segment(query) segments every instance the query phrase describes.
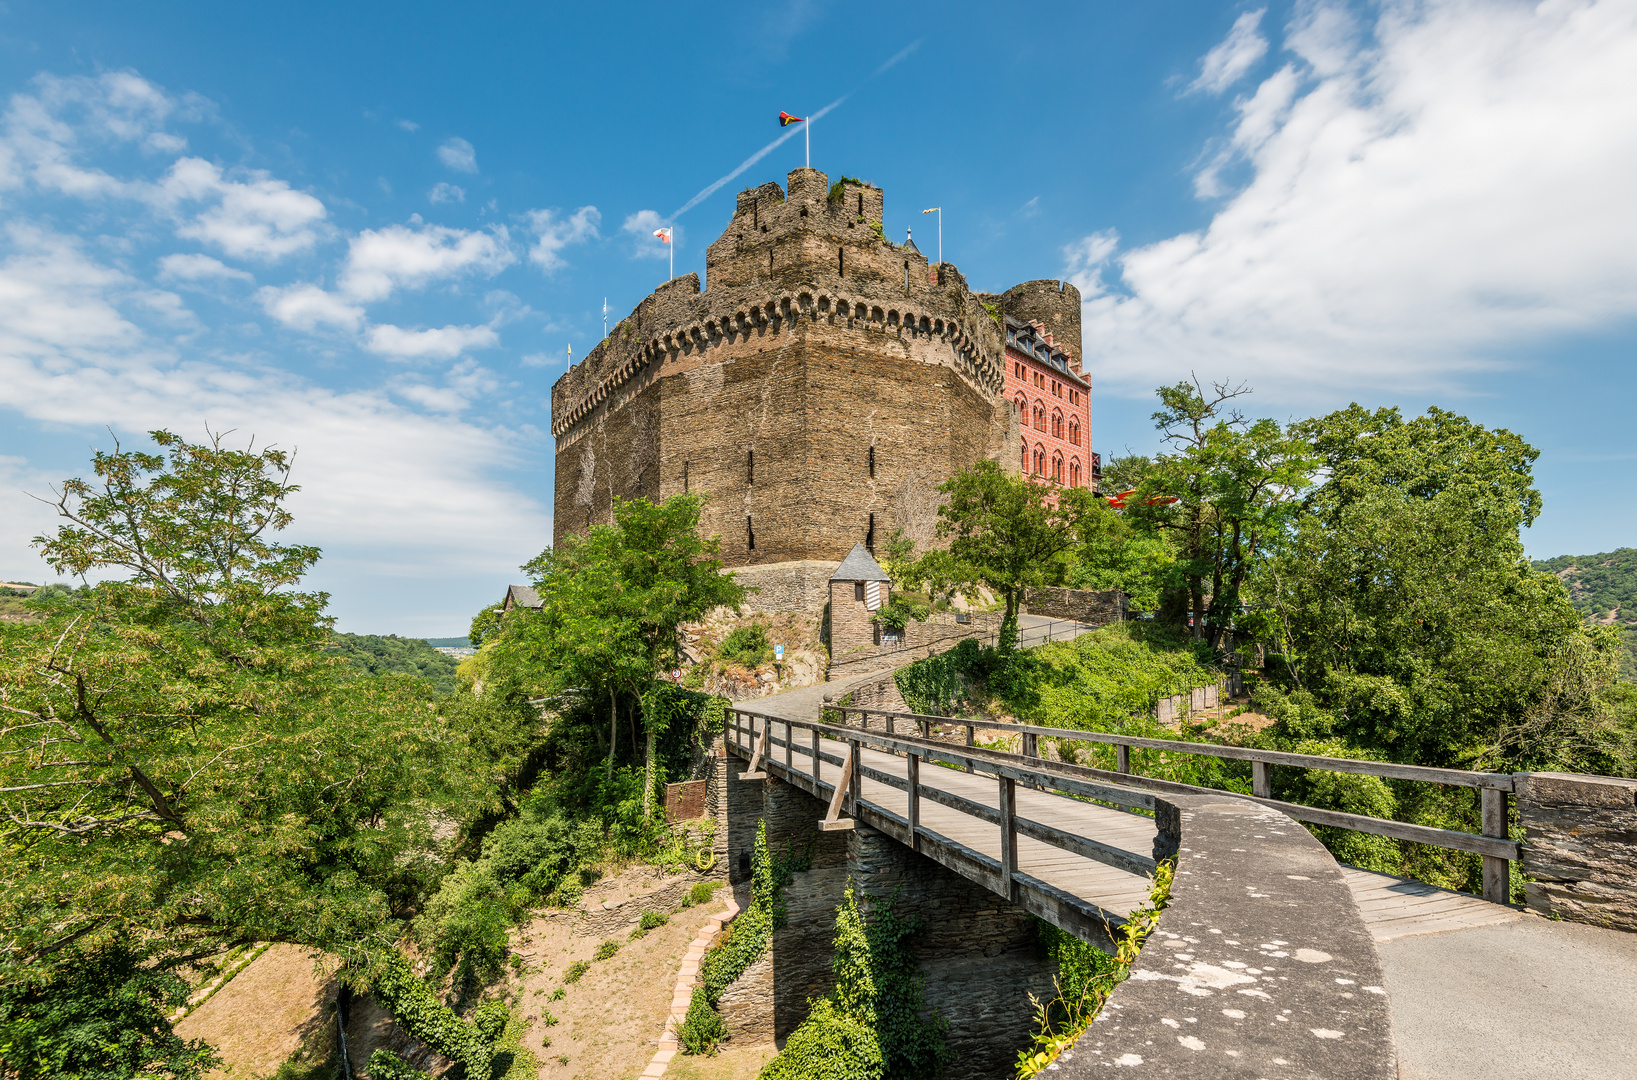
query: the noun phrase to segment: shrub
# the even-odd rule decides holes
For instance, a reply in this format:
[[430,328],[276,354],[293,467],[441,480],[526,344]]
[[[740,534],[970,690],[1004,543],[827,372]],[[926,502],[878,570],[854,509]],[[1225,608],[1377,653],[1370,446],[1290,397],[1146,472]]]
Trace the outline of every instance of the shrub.
[[434,971],[440,976],[453,971],[455,984],[467,988],[499,977],[508,947],[507,933],[515,913],[503,887],[483,865],[462,861],[445,879],[414,924],[416,937],[427,951]]
[[524,884],[533,896],[547,896],[582,863],[598,856],[605,841],[597,821],[572,822],[558,814],[542,820],[512,820],[497,826],[484,840],[482,847],[483,860],[490,872],[502,885]]
[[485,1037],[475,1025],[467,1023],[443,1003],[427,984],[413,974],[406,959],[395,953],[383,966],[372,988],[375,996],[392,1014],[397,1023],[408,1033],[452,1060],[465,1064],[468,1077],[488,1077],[490,1068],[492,1040]]
[[814,1005],[807,1019],[788,1038],[781,1052],[761,1070],[757,1080],[882,1080],[885,1074],[880,1041],[868,1024],[846,1013],[829,999],[822,999]]
[[710,901],[716,889],[720,888],[722,883],[718,882],[701,881],[694,884],[687,894],[689,904],[694,905],[706,903]]
[[726,636],[716,652],[720,659],[746,667],[754,667],[764,662],[771,654],[765,624],[753,623],[746,626],[737,627]]
[[728,1034],[725,1024],[710,1003],[703,987],[696,987],[693,992],[689,1008],[679,1032],[679,1038],[686,1052],[692,1055],[713,1055],[721,1042],[727,1040]]
[[564,983],[569,984],[576,983],[589,969],[591,965],[589,961],[579,959],[571,964],[564,974]]
[[651,930],[669,923],[669,916],[659,912],[649,911],[644,911],[642,915],[638,926],[631,932],[630,939],[635,940],[644,936]]
[[377,1049],[368,1060],[366,1067],[367,1080],[430,1080],[429,1075],[418,1069],[397,1055],[385,1049]]
[[612,957],[619,951],[620,945],[617,941],[611,940],[605,940],[599,946],[594,955],[594,960],[600,961],[608,959]]
[[472,1021],[479,1034],[492,1043],[500,1038],[510,1017],[510,1011],[504,1001],[499,999],[487,999],[479,1004]]

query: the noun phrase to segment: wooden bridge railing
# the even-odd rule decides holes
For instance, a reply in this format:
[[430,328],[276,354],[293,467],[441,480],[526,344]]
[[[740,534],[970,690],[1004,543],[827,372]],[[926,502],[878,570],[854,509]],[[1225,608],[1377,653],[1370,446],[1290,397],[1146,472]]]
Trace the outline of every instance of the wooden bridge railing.
[[[1509,902],[1510,861],[1521,859],[1522,844],[1508,838],[1508,800],[1516,785],[1512,775],[1404,765],[1173,740],[1143,738],[1121,734],[825,705],[825,713],[839,718],[842,730],[857,731],[868,726],[869,716],[882,717],[889,737],[898,723],[911,724],[927,739],[933,726],[965,728],[966,746],[974,746],[976,729],[1021,734],[1022,754],[992,751],[1023,762],[1038,762],[1038,740],[1042,737],[1107,744],[1116,748],[1116,770],[1111,771],[1057,762],[1049,763],[1053,776],[1062,773],[1165,792],[1210,793],[1212,789],[1131,774],[1130,749],[1151,749],[1251,762],[1253,800],[1277,809],[1294,819],[1477,854],[1482,857],[1483,898],[1498,903]],[[1288,803],[1271,798],[1272,768],[1279,765],[1476,788],[1479,792],[1483,834],[1479,835]],[[848,716],[858,716],[860,728],[848,727]]]
[[[1154,873],[1156,860],[1017,815],[1015,786],[1060,791],[1120,807],[1155,812],[1158,800],[1148,792],[1066,773],[1055,763],[1018,761],[1019,756],[979,747],[953,748],[922,730],[913,735],[889,734],[827,723],[779,718],[741,709],[729,709],[726,736],[731,747],[750,760],[741,780],[763,779],[771,773],[829,803],[820,827],[828,831],[851,829],[859,819],[1060,927],[1089,940],[1108,940],[1113,927],[1124,923],[1124,912],[1110,912],[1018,869],[1018,836],[1023,836],[1139,876]],[[924,798],[998,827],[1001,853],[997,860],[922,825],[920,811]],[[929,784],[921,763],[941,763],[996,778],[998,798],[995,808]],[[903,812],[861,798],[861,781],[867,778],[905,793]],[[906,774],[902,777],[864,765],[859,757],[864,746],[906,759]],[[1163,856],[1174,850],[1174,838],[1160,837],[1154,851]],[[805,758],[810,770],[796,768],[796,758]]]

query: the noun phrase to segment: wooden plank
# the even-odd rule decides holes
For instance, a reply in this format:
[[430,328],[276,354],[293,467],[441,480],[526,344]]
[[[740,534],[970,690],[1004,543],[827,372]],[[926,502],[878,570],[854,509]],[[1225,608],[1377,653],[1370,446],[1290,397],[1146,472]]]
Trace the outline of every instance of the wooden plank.
[[[1482,884],[1484,899],[1494,903],[1506,903],[1510,898],[1510,868],[1507,859],[1486,853],[1482,856]],[[1485,835],[1491,837],[1506,838],[1508,834],[1507,792],[1485,788],[1480,790],[1482,828]]]
[[821,831],[839,831],[854,828],[854,822],[850,819],[842,820],[839,815],[846,797],[850,793],[855,768],[853,755],[849,754],[843,766],[843,770],[838,782],[834,787],[832,797],[825,816],[820,825]]
[[1017,832],[1082,858],[1097,861],[1135,875],[1151,875],[1157,867],[1155,861],[1086,837],[1070,834],[1030,819],[1013,818]]
[[909,845],[915,852],[920,852],[920,839],[917,831],[920,823],[919,758],[911,754],[906,760],[907,821],[910,841]]

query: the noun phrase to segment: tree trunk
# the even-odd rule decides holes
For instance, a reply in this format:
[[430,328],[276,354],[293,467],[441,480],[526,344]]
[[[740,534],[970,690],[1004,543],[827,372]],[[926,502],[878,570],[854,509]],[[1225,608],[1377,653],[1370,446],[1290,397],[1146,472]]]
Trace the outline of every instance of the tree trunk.
[[1005,594],[1006,605],[997,645],[1002,652],[1014,652],[1019,637],[1018,628],[1020,601],[1020,590],[1007,590]]
[[617,706],[616,691],[611,684],[610,691],[610,713],[611,717],[609,758],[606,765],[605,776],[611,780],[617,748]]
[[645,814],[651,817],[654,812],[655,774],[655,759],[656,741],[654,731],[647,731],[645,754],[645,789],[644,804]]

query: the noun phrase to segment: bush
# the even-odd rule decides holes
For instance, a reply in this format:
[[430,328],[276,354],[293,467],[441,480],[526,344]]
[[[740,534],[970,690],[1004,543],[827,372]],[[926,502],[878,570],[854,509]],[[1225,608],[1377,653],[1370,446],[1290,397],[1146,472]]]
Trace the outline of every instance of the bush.
[[441,1001],[431,988],[413,974],[406,959],[395,953],[383,966],[372,988],[375,996],[406,1032],[452,1060],[465,1064],[468,1077],[487,1077],[490,1071],[492,1040],[485,1037],[475,1025],[467,1023]]
[[605,940],[599,946],[594,955],[594,960],[601,961],[611,958],[619,951],[620,945],[617,941],[611,940]]
[[603,834],[596,821],[573,822],[557,814],[541,820],[513,820],[500,824],[483,840],[482,856],[491,874],[504,885],[523,883],[534,897],[548,895],[583,862],[596,858],[604,843]]
[[729,1038],[726,1026],[708,1000],[703,987],[696,987],[693,992],[689,1008],[679,1032],[679,1038],[687,1054],[694,1055],[713,1055],[721,1042]]
[[822,999],[815,1004],[807,1020],[790,1035],[780,1053],[762,1069],[757,1080],[881,1080],[885,1075],[880,1041],[868,1024],[842,1011],[830,999]]
[[474,1014],[473,1023],[480,1035],[492,1043],[498,1040],[503,1033],[506,1025],[510,1018],[510,1011],[504,1001],[499,999],[489,999],[481,1002]]
[[690,905],[696,905],[706,903],[710,901],[716,889],[721,888],[722,882],[714,882],[702,881],[694,884],[687,894],[687,900]]
[[484,865],[461,861],[445,879],[413,926],[417,938],[427,950],[434,972],[440,976],[453,972],[454,984],[468,988],[500,977],[508,947],[507,933],[517,912],[500,883]]
[[630,939],[635,940],[644,936],[651,930],[669,923],[669,916],[659,912],[649,911],[644,911],[637,927],[631,932]]
[[366,1067],[366,1080],[430,1080],[428,1074],[418,1069],[397,1055],[385,1049],[377,1049],[368,1060]]
[[576,983],[589,969],[591,965],[589,961],[579,959],[571,964],[564,974],[564,983],[569,984]]
[[716,651],[719,659],[746,667],[754,667],[763,663],[770,657],[771,649],[767,636],[766,626],[761,623],[754,623],[731,630]]

